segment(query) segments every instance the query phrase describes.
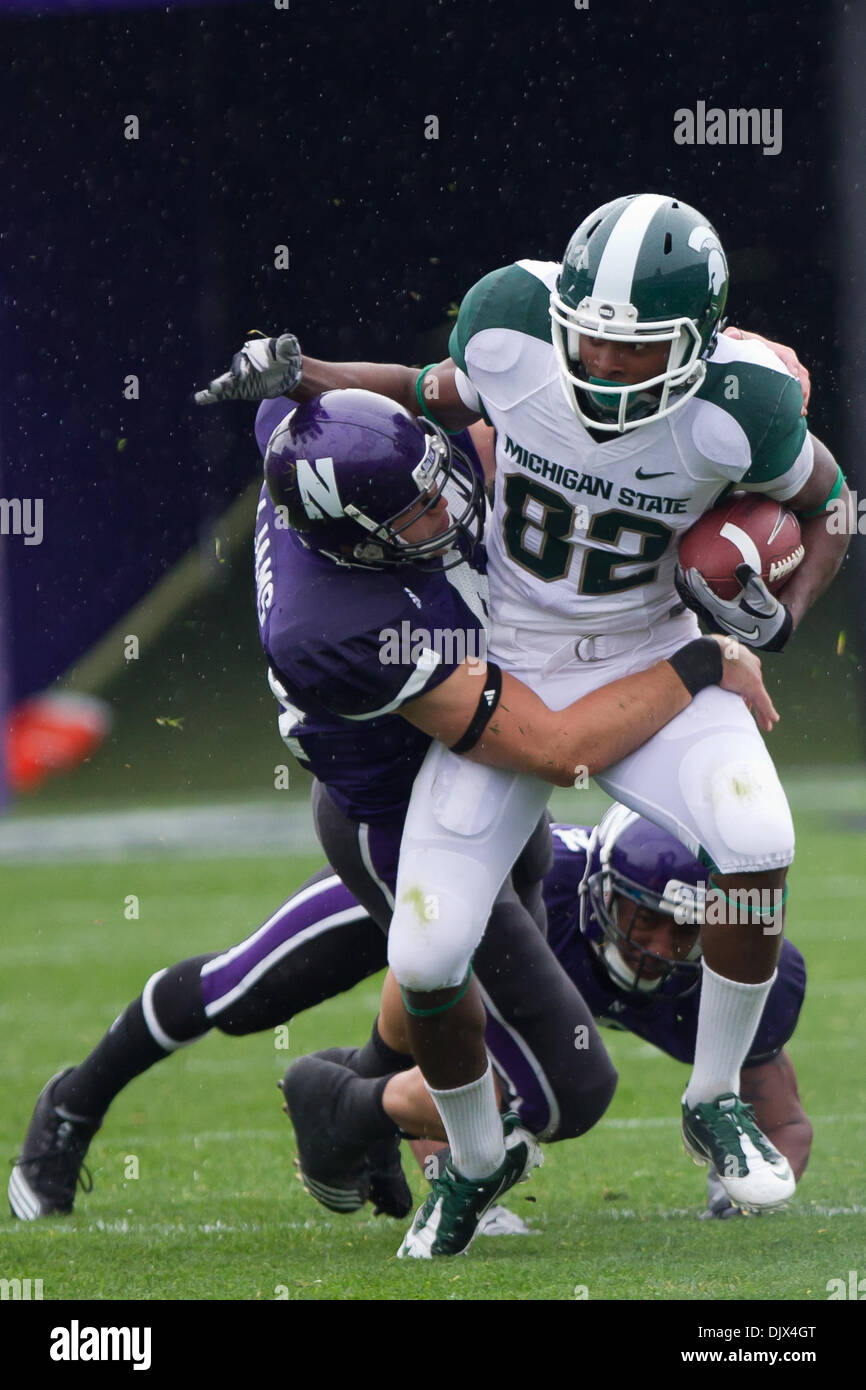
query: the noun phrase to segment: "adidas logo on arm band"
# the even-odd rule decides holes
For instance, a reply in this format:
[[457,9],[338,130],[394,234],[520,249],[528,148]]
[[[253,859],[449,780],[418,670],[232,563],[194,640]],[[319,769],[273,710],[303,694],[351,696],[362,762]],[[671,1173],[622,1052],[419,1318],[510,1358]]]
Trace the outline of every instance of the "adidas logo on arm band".
[[467,728],[461,738],[451,746],[451,751],[460,754],[470,751],[478,742],[500,700],[502,685],[502,671],[494,662],[488,662],[484,685],[474,714]]

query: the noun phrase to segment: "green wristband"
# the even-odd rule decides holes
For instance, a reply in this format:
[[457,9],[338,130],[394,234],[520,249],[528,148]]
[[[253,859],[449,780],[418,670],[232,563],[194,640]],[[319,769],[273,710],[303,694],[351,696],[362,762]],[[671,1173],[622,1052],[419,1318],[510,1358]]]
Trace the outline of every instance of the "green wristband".
[[436,417],[430,409],[423,395],[422,386],[424,379],[429,372],[439,365],[439,363],[433,363],[421,370],[416,380],[415,393],[421,413],[435,425],[449,436],[453,436],[462,432],[461,430],[448,430]]
[[432,363],[421,370],[416,380],[415,389],[416,397],[422,414],[440,428],[444,428],[429,408],[423,394],[422,387],[423,382],[426,376],[439,363]]

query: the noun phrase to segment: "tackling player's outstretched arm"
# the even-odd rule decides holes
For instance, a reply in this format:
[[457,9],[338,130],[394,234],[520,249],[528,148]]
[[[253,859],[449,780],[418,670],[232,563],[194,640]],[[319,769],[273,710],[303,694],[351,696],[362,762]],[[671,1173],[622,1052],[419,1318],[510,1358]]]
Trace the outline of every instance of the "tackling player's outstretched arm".
[[849,492],[833,455],[821,441],[812,436],[814,451],[814,466],[808,480],[797,494],[786,503],[798,515],[805,552],[803,560],[786,584],[778,592],[777,597],[790,611],[795,629],[808,609],[829,585],[842,563],[850,538],[842,530],[831,532],[827,525],[831,502],[847,516]]
[[805,1170],[809,1158],[813,1133],[812,1126],[800,1102],[794,1069],[787,1052],[783,1051],[769,1061],[753,1067],[744,1068],[741,1073],[741,1095],[743,1100],[754,1107],[756,1120],[760,1128],[788,1160],[798,1182]]
[[328,389],[361,389],[373,391],[396,401],[414,414],[420,413],[415,388],[419,369],[396,364],[361,362],[332,362],[317,359],[304,355],[302,359],[303,374],[291,393],[292,399],[305,403]]
[[467,406],[457,390],[456,365],[450,358],[425,370],[393,364],[380,364],[369,362],[339,363],[322,361],[303,356],[303,376],[292,394],[293,398],[302,401],[311,399],[327,389],[352,388],[374,391],[396,401],[414,414],[428,413],[447,430],[455,432],[467,427],[482,417],[480,411]]
[[[467,405],[457,388],[456,365],[451,358],[423,370],[402,365],[367,362],[330,362],[303,355],[296,337],[290,333],[278,336],[250,338],[232,359],[231,367],[195,394],[195,402],[201,406],[229,400],[260,401],[285,395],[299,402],[309,401],[329,389],[362,389],[375,392],[395,401],[415,415],[427,414],[448,431],[458,432],[481,418],[480,404]],[[471,393],[472,388],[466,383],[464,390]]]
[[[697,645],[712,639],[719,647],[721,675],[687,685],[678,671],[680,653],[645,670],[607,684],[556,713],[518,679],[489,665],[482,679],[479,664],[466,662],[432,691],[402,706],[399,712],[413,724],[460,753],[486,765],[528,773],[560,786],[572,786],[579,770],[591,777],[638,748],[691,703],[693,689],[716,683],[746,699],[762,727],[769,730],[779,718],[761,681],[759,658],[729,638],[715,637],[687,645],[691,654],[684,669],[689,680]],[[696,655],[703,661],[713,658],[710,648]],[[485,697],[490,691],[493,713],[485,707]]]

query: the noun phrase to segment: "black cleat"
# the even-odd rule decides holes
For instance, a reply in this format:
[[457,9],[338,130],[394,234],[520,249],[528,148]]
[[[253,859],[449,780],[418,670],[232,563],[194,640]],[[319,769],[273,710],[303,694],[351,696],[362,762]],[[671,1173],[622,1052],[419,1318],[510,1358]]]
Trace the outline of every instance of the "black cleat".
[[378,1141],[368,1147],[367,1154],[370,1170],[370,1199],[374,1207],[374,1215],[385,1215],[398,1219],[404,1219],[413,1211],[414,1201],[403,1171],[400,1153],[400,1139],[398,1134],[391,1139]]
[[356,1047],[344,1047],[334,1046],[308,1055],[330,1062],[334,1062],[353,1071],[356,1075],[360,1075],[355,1064],[360,1053],[360,1049]]
[[23,1220],[33,1220],[51,1215],[65,1215],[72,1211],[78,1183],[86,1193],[92,1190],[92,1178],[83,1163],[91,1140],[100,1127],[100,1121],[76,1116],[51,1102],[55,1087],[74,1068],[68,1068],[52,1078],[41,1092],[32,1116],[21,1153],[14,1163],[8,1186],[8,1195],[12,1215]]
[[[374,1208],[374,1215],[385,1215],[398,1219],[404,1219],[413,1211],[414,1201],[403,1171],[400,1153],[400,1135],[396,1134],[392,1137],[376,1141],[368,1146],[366,1153],[369,1170],[369,1198]],[[337,1063],[353,1071],[360,1048],[332,1047],[310,1055],[323,1060]]]
[[370,1196],[370,1177],[365,1145],[349,1139],[338,1117],[340,1095],[344,1088],[355,1080],[355,1073],[338,1063],[315,1056],[300,1058],[290,1066],[281,1084],[286,1101],[285,1108],[295,1128],[302,1181],[312,1196],[330,1211],[343,1214],[359,1210]]

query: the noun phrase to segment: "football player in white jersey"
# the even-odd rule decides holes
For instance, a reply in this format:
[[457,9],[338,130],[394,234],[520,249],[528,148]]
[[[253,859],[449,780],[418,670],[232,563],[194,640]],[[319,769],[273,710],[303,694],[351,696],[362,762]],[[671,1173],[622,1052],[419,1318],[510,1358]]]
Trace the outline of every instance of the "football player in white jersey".
[[[778,651],[841,564],[847,538],[828,534],[823,514],[846,487],[834,458],[806,429],[800,387],[764,342],[718,336],[729,284],[726,260],[716,232],[700,213],[668,196],[646,194],[616,199],[591,213],[572,236],[562,264],[524,260],[488,274],[464,296],[445,362],[426,368],[303,360],[292,335],[247,345],[198,400],[255,399],[287,392],[302,400],[332,386],[360,386],[387,394],[455,431],[483,417],[496,431],[495,503],[488,531],[493,629],[488,649],[489,662],[517,675],[554,709],[670,653],[699,631],[693,608],[714,628],[764,650]],[[788,1163],[730,1099],[771,986],[781,941],[786,873],[795,849],[790,811],[769,755],[746,706],[725,692],[708,688],[657,736],[596,780],[609,794],[670,831],[711,866],[723,911],[703,929],[703,981],[694,1070],[683,1098],[683,1137],[693,1158],[713,1163],[732,1201],[759,1210],[787,1203],[796,1185]],[[483,1041],[483,1011],[471,982],[471,961],[495,895],[544,807],[550,789],[538,780],[455,758],[445,746],[461,736],[443,711],[441,730],[416,780],[403,840],[388,960],[403,993],[408,1041],[434,1096],[454,1151],[471,1147],[476,1172],[494,1172],[502,1163],[503,1133]],[[737,601],[719,602],[695,570],[676,575],[676,540],[732,487],[766,493],[800,515],[806,557],[776,598],[746,564]],[[399,1253],[427,1257],[438,1227],[451,1218],[441,1202],[422,1207]]]

